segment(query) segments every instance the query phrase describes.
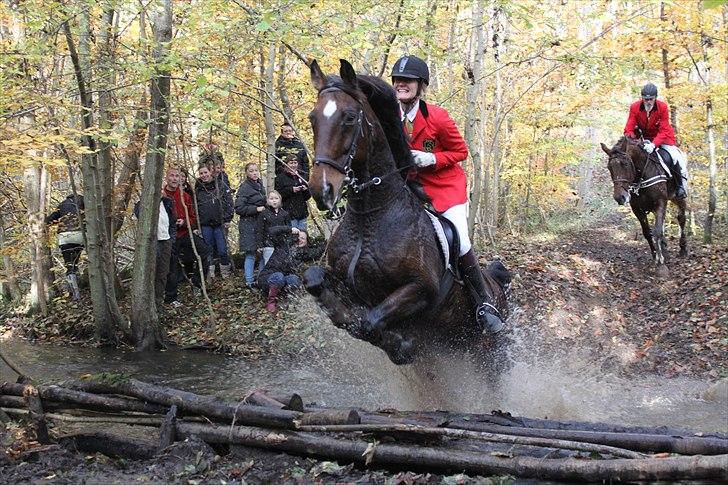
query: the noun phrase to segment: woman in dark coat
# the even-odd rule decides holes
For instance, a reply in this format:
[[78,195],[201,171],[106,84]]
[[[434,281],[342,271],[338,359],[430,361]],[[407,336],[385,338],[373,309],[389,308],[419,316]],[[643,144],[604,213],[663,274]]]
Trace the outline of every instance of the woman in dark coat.
[[241,184],[237,192],[235,202],[235,212],[240,216],[239,223],[239,247],[241,252],[245,254],[244,269],[246,284],[250,287],[254,282],[255,257],[257,246],[256,227],[257,215],[265,209],[266,200],[265,189],[260,179],[260,172],[256,163],[248,163],[245,168],[246,178]]

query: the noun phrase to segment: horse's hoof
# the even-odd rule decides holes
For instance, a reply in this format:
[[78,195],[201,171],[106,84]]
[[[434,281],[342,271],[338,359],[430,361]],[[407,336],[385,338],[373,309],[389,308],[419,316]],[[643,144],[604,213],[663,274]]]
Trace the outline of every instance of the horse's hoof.
[[303,276],[304,285],[307,291],[315,297],[319,296],[323,290],[326,272],[321,266],[312,266],[306,270]]
[[491,334],[495,334],[499,332],[504,329],[505,323],[501,318],[496,315],[491,313],[486,313],[487,326],[485,331]]
[[390,359],[394,364],[399,365],[405,365],[410,364],[414,361],[415,349],[414,343],[413,339],[409,339],[401,341],[398,347],[394,353],[390,355]]

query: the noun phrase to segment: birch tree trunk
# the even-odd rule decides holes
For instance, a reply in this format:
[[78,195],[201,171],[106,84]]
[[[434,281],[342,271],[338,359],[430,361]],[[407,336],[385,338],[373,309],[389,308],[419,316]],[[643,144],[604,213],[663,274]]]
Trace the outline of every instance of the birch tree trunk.
[[162,345],[162,333],[155,303],[155,293],[154,289],[156,270],[157,231],[159,211],[159,189],[162,183],[167,144],[170,111],[169,107],[170,81],[170,68],[164,67],[172,34],[172,9],[171,0],[165,0],[164,12],[159,14],[154,23],[155,37],[154,62],[157,72],[151,82],[150,123],[148,134],[142,193],[140,199],[140,209],[133,269],[131,326],[132,340],[138,350],[151,350]]
[[[668,92],[668,96],[666,96],[666,100],[670,108],[670,120],[677,137],[679,135],[678,116],[678,111],[677,104],[672,102],[671,96],[669,96],[669,91],[671,87],[672,78],[671,78],[668,52],[666,40],[664,40],[663,46],[661,50],[663,75],[665,87]],[[660,17],[663,33],[663,40],[668,38],[665,27],[668,21],[665,3],[661,1],[660,6]]]
[[473,166],[473,177],[472,192],[468,218],[469,237],[473,238],[476,215],[478,211],[481,198],[482,178],[481,144],[478,129],[480,125],[480,115],[478,99],[480,97],[483,57],[486,49],[484,36],[483,19],[483,0],[475,0],[472,19],[473,34],[475,38],[473,51],[472,68],[466,69],[469,82],[466,98],[464,137],[469,149]]
[[286,85],[286,64],[287,48],[282,42],[278,49],[279,69],[277,79],[277,83],[278,93],[285,119],[295,126],[294,112],[291,105]]
[[266,137],[266,188],[269,191],[273,189],[275,174],[275,147],[276,133],[272,107],[274,96],[273,90],[275,65],[276,49],[275,43],[269,41],[267,48],[267,60],[264,47],[261,47],[260,53],[261,85],[262,89],[260,94],[261,98],[261,103],[264,113],[264,117]]
[[[24,172],[24,186],[30,243],[31,265],[31,286],[28,295],[28,313],[34,313],[38,311],[44,316],[48,316],[48,292],[50,285],[50,278],[48,272],[49,263],[45,257],[48,249],[46,228],[44,217],[46,210],[46,192],[48,188],[48,175],[43,163],[33,162]],[[35,120],[25,120],[32,124]]]

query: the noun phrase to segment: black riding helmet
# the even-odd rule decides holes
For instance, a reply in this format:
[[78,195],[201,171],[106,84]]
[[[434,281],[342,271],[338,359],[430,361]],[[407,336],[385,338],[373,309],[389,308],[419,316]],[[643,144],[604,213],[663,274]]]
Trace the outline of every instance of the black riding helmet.
[[658,93],[658,89],[655,85],[651,83],[648,83],[642,88],[641,93],[641,97],[644,98],[656,98]]
[[425,61],[415,56],[407,55],[397,60],[392,69],[391,75],[392,79],[397,78],[404,78],[415,79],[423,81],[425,85],[429,85],[430,74],[429,73],[429,69]]

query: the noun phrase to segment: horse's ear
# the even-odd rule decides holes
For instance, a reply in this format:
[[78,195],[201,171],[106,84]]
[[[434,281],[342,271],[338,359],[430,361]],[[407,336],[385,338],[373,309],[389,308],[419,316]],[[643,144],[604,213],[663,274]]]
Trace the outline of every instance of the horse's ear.
[[321,69],[318,64],[316,60],[313,60],[310,65],[310,69],[312,85],[317,91],[321,91],[324,87],[326,83],[326,76]]
[[607,155],[611,155],[611,151],[604,143],[600,143],[602,149]]
[[353,67],[348,61],[344,59],[340,59],[340,76],[345,83],[352,86],[357,87],[357,82],[356,73]]

